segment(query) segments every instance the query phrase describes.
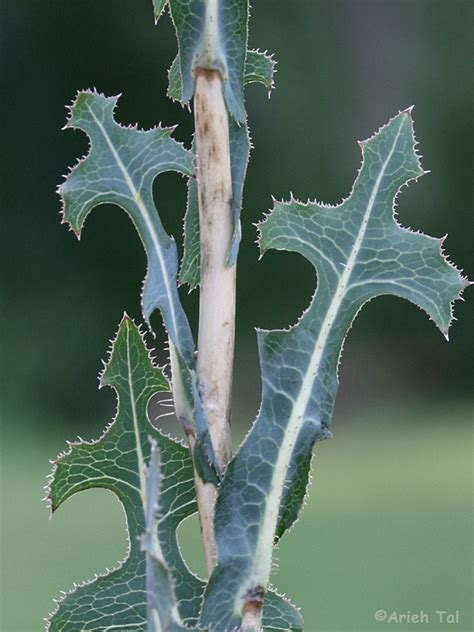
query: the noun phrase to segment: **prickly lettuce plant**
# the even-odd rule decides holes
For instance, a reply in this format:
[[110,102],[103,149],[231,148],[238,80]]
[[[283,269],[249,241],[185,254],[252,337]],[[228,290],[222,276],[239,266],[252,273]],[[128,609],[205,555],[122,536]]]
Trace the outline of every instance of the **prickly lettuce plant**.
[[[240,210],[250,147],[244,100],[244,86],[255,81],[272,90],[275,63],[269,54],[247,49],[248,8],[246,0],[153,0],[156,20],[167,6],[177,32],[178,54],[169,72],[169,97],[183,104],[193,101],[196,135],[189,151],[171,137],[173,130],[159,127],[147,131],[120,126],[113,115],[117,100],[89,90],[76,95],[66,127],[82,130],[90,138],[90,152],[71,171],[59,189],[63,204],[63,219],[79,237],[89,211],[107,201],[126,211],[139,234],[149,261],[142,294],[143,319],[149,329],[151,313],[159,309],[169,340],[170,376],[154,364],[142,332],[126,314],[122,319],[99,383],[115,389],[118,414],[96,441],[74,443],[55,460],[46,494],[53,512],[76,492],[98,486],[114,492],[124,508],[129,536],[129,553],[116,569],[63,595],[46,624],[51,632],[108,631],[157,631],[303,630],[303,621],[299,611],[270,585],[274,545],[297,520],[305,498],[314,443],[331,436],[331,420],[338,383],[337,371],[344,340],[359,310],[372,299],[385,293],[405,298],[425,311],[447,338],[454,303],[468,283],[442,253],[443,241],[400,227],[393,213],[399,189],[424,174],[416,151],[411,110],[402,111],[362,145],[362,164],[349,197],[334,207],[315,202],[277,201],[257,229],[262,254],[271,248],[298,252],[313,264],[318,285],[310,305],[297,324],[286,330],[257,332],[262,378],[262,402],[258,417],[240,448],[232,457],[229,428],[235,312],[235,273],[240,237]],[[164,231],[152,194],[153,179],[169,169],[188,177],[188,201],[184,223],[184,256],[179,263],[175,240]],[[209,573],[207,582],[190,572],[177,544],[178,524],[198,510]],[[160,433],[147,418],[147,404],[154,394],[171,390],[176,416],[186,432],[186,446]],[[178,294],[178,282],[200,287],[200,322],[197,348]]]
[[[53,513],[66,500],[79,491],[94,488],[108,489],[117,496],[124,508],[129,536],[129,549],[126,560],[116,569],[88,584],[78,587],[64,598],[49,622],[49,630],[180,630],[183,626],[195,627],[198,621],[205,583],[190,572],[181,556],[176,535],[179,524],[196,511],[192,462],[187,448],[157,431],[147,419],[147,404],[152,395],[169,390],[170,386],[162,370],[155,365],[145,344],[143,334],[128,316],[124,315],[111,347],[110,355],[100,379],[100,386],[111,386],[117,394],[117,416],[97,441],[71,443],[68,451],[60,455],[54,462],[48,493]],[[271,593],[265,617],[266,630],[278,630],[281,622],[289,629],[299,624],[299,615],[290,605],[275,593]]]

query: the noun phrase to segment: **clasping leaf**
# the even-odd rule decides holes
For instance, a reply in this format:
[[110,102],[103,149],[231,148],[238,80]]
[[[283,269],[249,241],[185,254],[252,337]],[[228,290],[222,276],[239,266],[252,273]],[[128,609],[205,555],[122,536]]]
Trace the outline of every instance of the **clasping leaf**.
[[[58,608],[49,621],[50,632],[84,632],[132,629],[137,632],[145,632],[147,628],[146,556],[142,546],[143,536],[148,533],[159,549],[162,578],[166,593],[160,595],[162,617],[170,619],[175,614],[185,623],[194,624],[199,614],[203,585],[187,568],[179,551],[176,532],[180,522],[196,511],[192,464],[186,448],[161,434],[148,422],[147,405],[152,394],[169,390],[169,384],[162,371],[153,364],[138,328],[125,315],[113,344],[110,358],[101,377],[101,386],[111,386],[118,394],[117,416],[98,441],[72,443],[68,452],[61,454],[54,463],[48,495],[53,513],[66,500],[80,491],[95,488],[109,489],[117,496],[125,511],[129,541],[129,549],[126,560],[115,570],[79,587],[61,599]],[[151,446],[155,444],[160,453],[159,498],[149,498],[150,486],[146,465],[154,467]],[[150,505],[158,505],[154,517],[157,530],[150,533]]]
[[157,175],[172,170],[188,176],[194,176],[193,155],[171,137],[173,130],[159,127],[145,131],[119,125],[114,119],[114,110],[119,97],[106,97],[94,92],[86,91],[79,93],[73,105],[66,127],[80,129],[89,136],[91,145],[90,154],[74,167],[59,189],[63,202],[63,221],[67,222],[79,238],[86,217],[93,208],[102,203],[112,203],[125,210],[137,229],[148,257],[148,269],[143,288],[142,303],[144,317],[148,321],[153,311],[158,308],[161,312],[176,358],[173,380],[179,382],[184,401],[177,403],[177,412],[187,433],[192,432],[196,435],[208,461],[218,469],[198,391],[193,338],[189,324],[179,299],[177,284],[178,257],[175,241],[165,231],[153,202],[152,184]]
[[276,202],[273,210],[259,226],[261,252],[272,248],[300,253],[314,265],[318,276],[317,290],[309,307],[297,325],[286,331],[258,331],[258,339],[263,388],[261,409],[253,428],[228,468],[219,492],[215,522],[218,553],[218,564],[206,591],[202,622],[221,632],[239,627],[244,606],[255,592],[265,590],[270,578],[273,542],[295,519],[304,497],[313,443],[331,436],[330,425],[338,383],[337,368],[346,334],[361,307],[376,296],[391,294],[408,300],[424,310],[446,336],[452,316],[452,304],[468,283],[442,253],[442,241],[402,228],[393,216],[394,200],[402,186],[423,174],[415,149],[411,112],[407,110],[399,114],[363,145],[363,164],[350,195],[342,204],[332,207],[314,202]]
[[[241,236],[240,216],[244,183],[250,151],[250,139],[246,121],[244,98],[244,84],[255,82],[262,83],[270,93],[273,86],[275,63],[272,56],[257,50],[247,50],[248,0],[154,0],[155,20],[160,17],[167,2],[178,38],[178,54],[169,71],[169,81],[168,96],[182,104],[188,104],[194,93],[194,72],[197,67],[219,70],[223,80],[223,91],[229,113],[229,131],[233,197],[232,210],[234,227],[227,262],[230,266],[236,263]],[[184,231],[184,254],[180,272],[180,282],[189,284],[191,290],[200,282],[200,268],[199,215],[198,209],[197,186],[195,179],[190,179]]]
[[[169,390],[168,381],[151,359],[139,330],[126,315],[113,342],[110,357],[101,378],[101,386],[111,386],[118,394],[117,416],[97,441],[71,443],[69,450],[54,461],[47,494],[52,512],[56,511],[65,501],[78,492],[93,488],[107,489],[116,495],[125,511],[129,543],[127,558],[113,571],[96,577],[94,581],[77,586],[58,601],[57,609],[48,619],[48,631],[53,632],[105,632],[111,630],[129,630],[135,632],[155,632],[154,627],[147,627],[147,621],[160,622],[163,631],[178,632],[184,629],[203,630],[197,626],[206,583],[190,572],[180,553],[177,538],[179,524],[197,511],[193,479],[193,469],[187,448],[157,431],[147,420],[147,406],[151,395]],[[271,590],[265,605],[263,623],[266,632],[296,631],[302,628],[299,612],[285,599]]]
[[[219,71],[223,78],[224,94],[229,112],[238,123],[244,123],[246,118],[244,99],[244,72],[247,47],[248,13],[248,0],[167,0],[178,40],[179,62],[175,67],[180,76],[179,83],[181,87],[181,100],[187,103],[192,98],[194,91],[194,71],[198,67]],[[164,0],[154,0],[155,20],[159,18],[166,3]]]
[[[239,125],[230,117],[229,122],[229,135],[232,181],[232,208],[234,228],[227,261],[228,265],[232,265],[236,263],[241,237],[241,227],[240,216],[242,207],[243,191],[251,145],[247,123]],[[180,282],[189,284],[190,291],[200,283],[200,233],[197,183],[195,177],[188,180],[188,199],[184,225],[184,252],[179,275]],[[273,88],[275,69],[276,63],[272,56],[258,50],[249,50],[247,54],[245,72],[245,84],[259,83],[266,87],[269,93]],[[181,86],[179,82],[179,75],[176,69],[180,62],[177,57],[169,72],[169,89],[168,94],[175,99],[182,102]]]

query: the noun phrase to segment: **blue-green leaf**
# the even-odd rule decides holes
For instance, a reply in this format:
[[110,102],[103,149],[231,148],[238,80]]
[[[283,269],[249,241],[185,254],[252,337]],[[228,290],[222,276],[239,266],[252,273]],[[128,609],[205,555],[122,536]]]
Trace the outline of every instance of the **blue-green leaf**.
[[[257,592],[267,589],[270,575],[274,540],[288,524],[280,525],[284,514],[285,489],[292,485],[291,476],[295,469],[295,459],[309,459],[313,442],[330,437],[330,425],[338,383],[337,368],[346,334],[361,307],[376,296],[390,294],[407,299],[424,310],[446,336],[452,316],[452,304],[468,283],[442,254],[442,241],[402,228],[394,218],[394,201],[401,187],[423,174],[415,149],[411,112],[406,111],[399,114],[363,145],[363,164],[350,195],[342,204],[332,207],[314,202],[276,202],[273,210],[260,225],[260,245],[263,252],[271,248],[299,252],[315,266],[318,278],[317,290],[309,307],[297,325],[286,331],[258,331],[258,339],[263,388],[261,410],[253,427],[228,469],[219,491],[215,524],[219,563],[209,582],[203,609],[202,623],[222,632],[239,627],[243,606]],[[289,520],[295,517],[294,505]]]
[[166,5],[168,0],[153,0],[153,6],[155,18],[155,21],[157,21],[161,15],[165,6]]
[[[164,436],[151,425],[147,416],[147,405],[152,395],[169,390],[169,383],[160,369],[154,365],[139,330],[129,318],[125,315],[113,344],[109,360],[102,375],[100,385],[114,388],[118,399],[116,418],[97,441],[70,443],[70,449],[55,460],[49,482],[48,499],[53,512],[77,492],[93,488],[107,489],[115,494],[125,509],[129,546],[127,557],[115,570],[99,576],[93,581],[76,587],[60,599],[56,610],[48,620],[49,632],[103,632],[122,629],[147,632],[147,608],[157,610],[161,624],[168,622],[174,632],[196,625],[199,617],[205,583],[190,572],[181,556],[177,540],[178,525],[197,510],[194,487],[192,463],[187,448]],[[298,629],[299,614],[292,605],[276,593],[272,593],[264,612],[265,631]]]
[[[244,74],[246,70],[246,58],[248,54],[255,56],[256,51],[246,52],[248,20],[248,0],[154,0],[155,19],[158,20],[167,1],[178,39],[178,54],[169,71],[169,86],[168,93],[170,97],[183,103],[188,103],[194,94],[194,72],[197,67],[219,70],[224,82],[224,94],[229,111],[235,120],[242,123],[246,120],[244,97]],[[263,61],[264,54],[258,53],[263,59],[251,59],[250,63],[251,67],[259,78],[253,80],[261,81],[261,76],[268,72],[268,61]]]
[[263,610],[262,623],[265,632],[302,632],[303,628],[303,619],[299,611],[287,598],[280,595],[272,588],[266,594]]
[[119,125],[113,117],[118,97],[106,97],[94,92],[86,91],[79,93],[71,109],[71,113],[66,127],[83,130],[89,137],[91,145],[90,152],[70,173],[59,189],[63,202],[63,221],[67,222],[79,238],[86,218],[93,208],[103,203],[112,203],[126,211],[137,229],[148,258],[148,270],[143,288],[142,303],[144,317],[148,321],[153,311],[158,308],[161,312],[172,346],[176,351],[176,370],[173,379],[181,381],[181,390],[185,400],[181,408],[185,413],[178,411],[186,431],[195,433],[209,461],[217,467],[198,390],[195,366],[194,343],[190,327],[179,299],[177,284],[178,257],[175,241],[165,232],[154,204],[152,186],[156,175],[172,170],[190,176],[194,174],[193,155],[171,137],[172,129],[157,128],[145,131]]
[[170,338],[183,357],[188,357],[194,353],[191,331],[185,315],[180,305],[176,285],[177,254],[174,241],[164,230],[153,201],[152,184],[157,175],[172,170],[187,175],[194,175],[193,157],[185,148],[171,137],[172,129],[158,128],[145,131],[119,125],[114,119],[114,111],[119,97],[108,97],[92,92],[86,91],[79,93],[72,107],[66,127],[80,129],[89,136],[91,147],[89,155],[74,168],[59,189],[63,202],[63,217],[79,238],[86,217],[93,208],[103,203],[113,203],[124,209],[129,215],[136,227],[148,256],[148,272],[145,280],[142,299],[144,317],[148,321],[152,312],[157,308],[162,312]]
[[[147,628],[146,556],[142,542],[145,533],[156,543],[160,560],[161,586],[168,586],[166,595],[161,595],[161,617],[172,620],[175,599],[179,617],[187,624],[195,624],[198,616],[203,590],[202,582],[189,572],[180,554],[176,534],[179,523],[196,511],[192,464],[186,448],[159,433],[147,420],[147,405],[152,394],[169,389],[168,381],[152,361],[138,329],[128,317],[124,317],[113,345],[110,357],[101,378],[101,386],[112,386],[118,397],[117,416],[98,441],[70,443],[70,449],[55,461],[49,489],[49,498],[53,513],[65,501],[78,492],[93,488],[107,488],[117,496],[125,511],[129,540],[128,556],[117,569],[75,589],[62,598],[49,623],[50,632],[103,631],[113,629],[133,629],[139,632],[145,632]],[[150,532],[150,507],[157,499],[149,497],[150,489],[146,466],[152,457],[150,437],[160,451],[160,489],[155,518],[156,531]]]
[[[236,121],[243,123],[246,117],[244,99],[244,74],[247,45],[248,15],[248,0],[169,0],[170,11],[177,35],[179,54],[179,68],[182,101],[187,102],[192,98],[194,91],[194,72],[197,67],[218,70],[223,78],[225,99],[229,111]],[[164,4],[158,1],[155,5],[155,15],[159,16]]]
[[[274,78],[276,70],[276,62],[272,55],[267,52],[263,52],[258,50],[248,50],[246,56],[244,78],[244,84],[259,83],[266,87],[269,93],[274,89]],[[167,94],[172,100],[177,101],[184,105],[183,92],[181,74],[180,58],[179,54],[174,60],[168,72],[168,81],[169,81]]]
[[173,578],[171,570],[164,557],[158,536],[159,523],[161,518],[159,505],[160,501],[162,475],[161,470],[158,444],[155,438],[150,437],[150,459],[148,464],[145,468],[145,499],[144,508],[146,529],[141,538],[142,550],[146,556],[146,591],[148,632],[160,632],[170,629],[172,625],[178,626],[177,615],[177,603]]
[[274,78],[276,70],[276,61],[270,53],[257,50],[248,50],[247,53],[245,68],[245,84],[256,83],[261,83],[268,91],[270,93],[274,87]]

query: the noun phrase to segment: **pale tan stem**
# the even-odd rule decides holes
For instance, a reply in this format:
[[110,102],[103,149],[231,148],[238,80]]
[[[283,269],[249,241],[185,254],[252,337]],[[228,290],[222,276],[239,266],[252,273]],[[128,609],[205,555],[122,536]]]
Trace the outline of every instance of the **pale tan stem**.
[[262,614],[265,592],[262,587],[256,587],[247,593],[245,597],[245,601],[242,614],[241,632],[261,632],[262,628]]
[[244,610],[242,618],[241,632],[261,632],[262,628],[262,604],[258,604],[260,605]]
[[[220,468],[224,470],[231,457],[230,411],[231,403],[235,326],[236,266],[228,266],[227,261],[233,230],[232,201],[232,184],[230,156],[228,115],[222,92],[222,79],[217,71],[197,68],[194,103],[196,159],[199,200],[201,261],[200,302],[197,368],[200,392],[209,427],[210,436]],[[216,559],[214,536],[214,510],[216,498],[216,489],[212,484],[204,483],[195,471],[195,482],[201,526],[208,569],[212,573]]]
[[[210,575],[214,567],[216,556],[213,527],[215,501],[217,492],[215,486],[204,482],[194,467],[194,480],[200,523],[208,571]],[[193,411],[189,406],[181,376],[178,357],[174,346],[170,339],[169,343],[172,380],[172,387],[176,416],[184,428],[191,456],[193,459],[196,442],[192,421]]]
[[[208,573],[210,575],[215,566],[216,560],[216,549],[214,537],[214,510],[217,494],[217,490],[215,486],[209,483],[204,483],[195,468],[194,473],[194,479],[198,508],[199,518],[203,542]],[[194,451],[195,439],[189,436],[188,441],[191,453]]]
[[232,193],[228,114],[223,95],[221,77],[218,71],[197,69],[194,103],[195,138],[199,200],[201,261],[198,351],[197,370],[203,405],[207,416],[211,438],[219,465],[224,469],[231,457],[230,414],[235,330],[236,266],[227,266],[227,260],[233,232]]

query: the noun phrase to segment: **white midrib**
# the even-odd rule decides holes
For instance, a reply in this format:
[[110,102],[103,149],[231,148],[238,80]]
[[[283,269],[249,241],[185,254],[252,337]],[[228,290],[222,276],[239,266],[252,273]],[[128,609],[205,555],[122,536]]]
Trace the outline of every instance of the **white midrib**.
[[133,197],[133,199],[144,221],[150,235],[158,258],[168,300],[173,330],[172,340],[177,340],[177,333],[178,331],[174,304],[172,297],[170,282],[160,245],[159,240],[147,209],[139,192],[136,188],[125,166],[113,144],[106,130],[101,122],[96,116],[91,108],[87,106],[90,113],[103,135],[116,163],[123,175],[126,183]]
[[[119,629],[119,632],[124,629],[126,628],[133,628],[137,629],[142,625],[143,625],[143,621],[137,621],[139,622],[124,624],[118,624],[105,627],[107,628],[102,628],[102,632],[108,632],[111,630],[115,630]],[[134,631],[133,629],[132,630],[131,632],[135,632]]]
[[222,56],[221,46],[220,43],[218,5],[220,0],[206,0],[205,28],[200,52],[199,50],[195,65],[204,68],[213,68],[215,64]]
[[251,576],[246,583],[244,593],[250,588],[257,585],[265,587],[268,583],[271,571],[273,541],[278,519],[279,508],[287,472],[296,440],[303,424],[305,411],[311,396],[312,389],[320,367],[331,331],[347,292],[347,287],[362,244],[381,182],[388,164],[395,150],[404,120],[403,116],[401,123],[388,156],[384,162],[375,183],[357,236],[343,273],[340,278],[333,298],[327,311],[312,353],[308,367],[289,419],[275,466],[269,493],[266,500],[264,514],[256,548]]
[[154,632],[162,632],[162,629],[159,617],[158,611],[155,609],[153,609],[152,614],[152,619],[154,628]]
[[145,463],[142,450],[138,422],[132,376],[130,352],[129,331],[127,328],[127,366],[129,391],[132,413],[132,417],[135,439],[135,446],[137,457],[139,471],[140,489],[140,494],[145,514],[146,516],[146,508],[147,494],[145,474]]

